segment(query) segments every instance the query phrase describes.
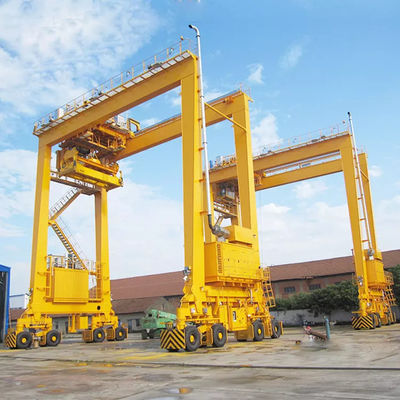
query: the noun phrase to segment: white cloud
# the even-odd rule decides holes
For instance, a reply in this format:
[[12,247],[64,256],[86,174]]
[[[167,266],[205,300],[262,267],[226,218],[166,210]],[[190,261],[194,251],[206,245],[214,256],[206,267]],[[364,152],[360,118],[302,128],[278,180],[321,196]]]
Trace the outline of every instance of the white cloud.
[[300,59],[303,54],[303,46],[299,44],[295,44],[297,45],[292,45],[286,52],[283,56],[281,60],[280,65],[283,69],[290,69],[296,66]]
[[369,168],[368,172],[370,177],[380,177],[382,174],[382,170],[379,166],[375,165],[373,165]]
[[347,205],[331,206],[323,202],[317,202],[303,206],[298,206],[290,208],[272,203],[258,209],[258,223],[262,262],[268,265],[303,261],[347,255],[351,255],[350,250],[353,246],[350,231],[350,225],[347,210]]
[[[184,250],[183,245],[183,212],[181,203],[167,198],[159,190],[150,186],[136,184],[129,177],[129,160],[123,163],[124,187],[109,192],[109,232],[110,254],[110,273],[112,278],[164,272],[183,269]],[[27,291],[29,282],[30,252],[32,233],[32,218],[33,214],[36,162],[36,153],[24,150],[4,150],[0,155],[0,251],[4,253],[13,243],[14,238],[20,238],[26,248],[7,253],[2,262],[11,265],[15,271],[12,286],[13,293],[21,293]],[[95,255],[94,216],[94,203],[93,196],[80,195],[63,214],[63,219],[67,224],[73,236],[77,240],[86,256],[93,259]],[[51,183],[50,206],[60,198],[71,188],[67,186]],[[65,250],[50,228],[48,252],[55,254],[65,254]]]
[[248,68],[250,71],[250,75],[249,75],[247,80],[252,83],[259,84],[263,84],[262,73],[264,68],[262,64],[256,63],[257,64],[252,64],[248,66]]
[[160,25],[160,21],[147,2],[140,0],[128,4],[121,0],[114,1],[112,6],[105,2],[89,0],[67,0],[60,2],[45,0],[30,2],[22,0],[8,0],[0,4],[0,18],[2,26],[0,33],[0,73],[3,78],[0,82],[0,101],[18,107],[18,112],[33,113],[41,106],[61,105],[83,92],[89,81],[93,86],[97,77],[107,78],[109,74],[118,72],[122,61],[134,53],[147,42]]
[[314,181],[303,181],[296,184],[293,189],[295,194],[296,198],[301,199],[308,199],[326,190],[327,188],[326,184],[322,181],[316,181],[312,180]]
[[278,144],[281,140],[278,135],[277,130],[277,124],[275,115],[271,113],[267,113],[260,121],[252,130],[252,141],[253,149],[256,150],[265,145],[270,144]]

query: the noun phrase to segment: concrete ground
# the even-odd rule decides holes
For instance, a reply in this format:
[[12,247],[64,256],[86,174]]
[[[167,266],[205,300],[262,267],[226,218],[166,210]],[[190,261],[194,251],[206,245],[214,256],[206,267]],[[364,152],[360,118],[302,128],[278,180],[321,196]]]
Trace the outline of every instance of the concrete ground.
[[0,349],[0,399],[7,399],[229,399],[380,399],[400,399],[400,325],[392,325],[369,331],[353,331],[351,327],[332,327],[332,339],[327,343],[310,341],[301,328],[287,329],[282,337],[276,340],[266,339],[262,342],[237,343],[232,336],[223,349],[203,348],[194,353],[169,353],[160,349],[158,339],[142,341],[138,335],[132,335],[125,342],[106,342],[99,344],[85,344],[75,337],[66,337],[58,347],[21,350]]

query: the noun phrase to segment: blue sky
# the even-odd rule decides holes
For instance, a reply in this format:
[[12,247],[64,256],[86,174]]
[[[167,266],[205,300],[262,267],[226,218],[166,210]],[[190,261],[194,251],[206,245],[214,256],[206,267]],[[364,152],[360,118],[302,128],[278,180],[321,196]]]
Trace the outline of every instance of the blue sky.
[[[400,4],[392,1],[339,1],[239,1],[114,1],[112,8],[107,1],[2,0],[0,7],[0,118],[0,263],[13,267],[12,292],[17,293],[27,290],[30,260],[34,185],[37,139],[32,134],[33,121],[97,84],[176,42],[182,36],[195,39],[188,23],[196,24],[201,30],[206,96],[211,99],[236,89],[241,85],[249,90],[255,102],[250,104],[253,142],[259,145],[300,135],[338,123],[351,111],[353,115],[358,145],[368,152],[379,245],[384,250],[398,248],[400,219],[399,136],[398,112],[400,91],[399,20]],[[181,182],[181,142],[177,140],[121,162],[126,186],[110,193],[110,238],[111,274],[113,278],[177,270],[183,267],[182,189]],[[348,255],[352,247],[342,175],[331,176],[257,193],[262,259],[266,265]],[[89,257],[93,256],[93,199],[82,198],[65,212],[65,220]],[[147,125],[180,112],[179,91],[173,91],[127,113]],[[230,124],[224,123],[209,129],[210,157],[232,153],[234,149]],[[50,234],[49,253],[63,252],[56,239]],[[61,196],[65,189],[55,186],[52,190],[52,203]]]

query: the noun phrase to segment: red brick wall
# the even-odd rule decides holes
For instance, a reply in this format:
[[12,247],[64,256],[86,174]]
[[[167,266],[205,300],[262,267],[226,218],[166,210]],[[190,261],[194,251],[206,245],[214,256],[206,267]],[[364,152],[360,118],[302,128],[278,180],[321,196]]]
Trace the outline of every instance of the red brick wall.
[[[320,284],[321,288],[346,280],[352,280],[352,274],[343,274],[341,275],[330,276],[320,277],[316,277],[311,279],[295,280],[290,280],[278,281],[272,282],[274,293],[276,298],[287,298],[294,294],[297,294],[303,292],[309,292],[310,285],[315,285]],[[285,288],[294,287],[296,292],[290,293],[285,293]]]

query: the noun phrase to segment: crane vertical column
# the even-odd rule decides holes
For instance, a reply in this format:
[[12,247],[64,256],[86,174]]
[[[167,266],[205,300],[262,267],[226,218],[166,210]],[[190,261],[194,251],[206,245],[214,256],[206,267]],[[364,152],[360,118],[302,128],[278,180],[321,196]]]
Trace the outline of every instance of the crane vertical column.
[[[195,302],[196,310],[196,314],[202,314],[202,297],[201,288],[203,288],[205,283],[204,262],[204,235],[203,222],[204,220],[202,212],[203,208],[203,179],[201,137],[200,131],[198,85],[197,71],[196,62],[193,62],[193,73],[184,78],[181,82],[182,98],[182,147],[183,169],[183,191],[184,213],[184,235],[185,257],[185,270],[191,285],[185,285],[184,296],[182,302],[183,308],[186,300]],[[177,314],[179,327],[184,327],[184,322],[180,317],[180,310],[179,308]]]

